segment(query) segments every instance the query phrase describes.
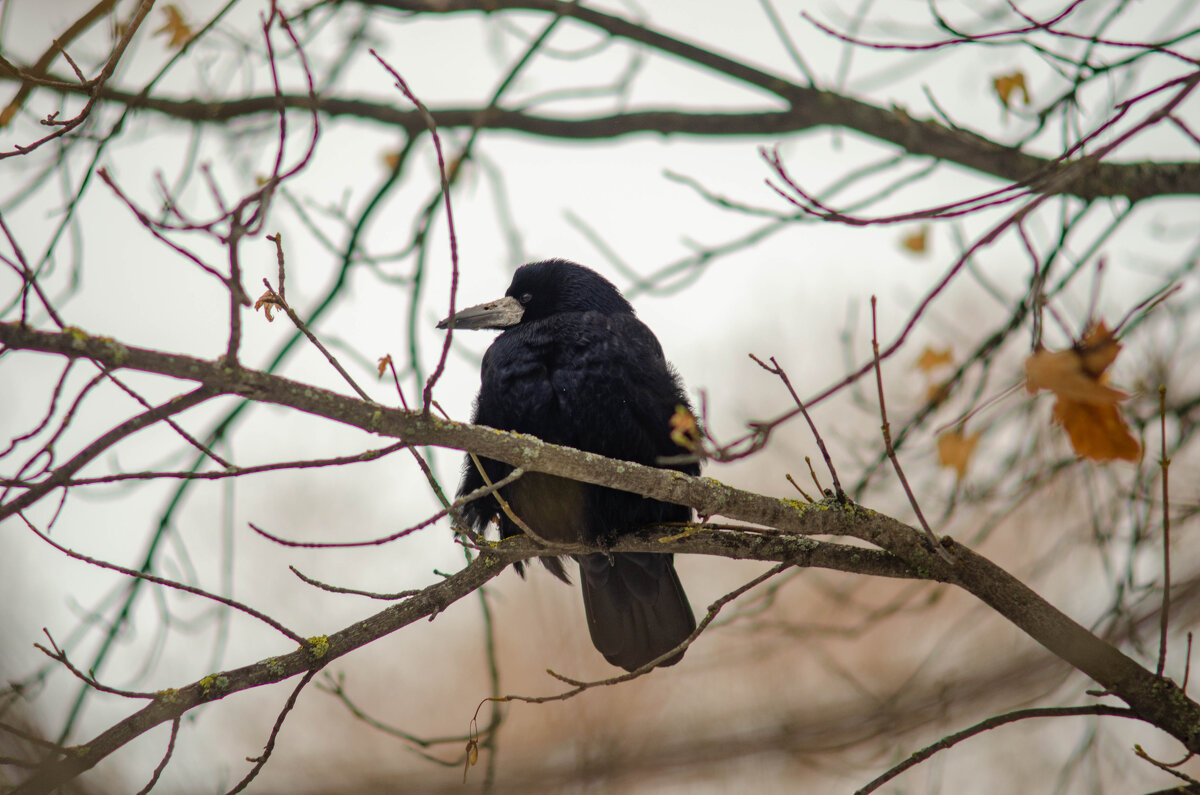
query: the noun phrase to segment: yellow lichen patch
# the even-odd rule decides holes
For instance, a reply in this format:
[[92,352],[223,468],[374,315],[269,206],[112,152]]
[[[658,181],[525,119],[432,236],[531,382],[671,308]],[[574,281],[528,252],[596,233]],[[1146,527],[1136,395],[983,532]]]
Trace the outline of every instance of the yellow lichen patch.
[[329,649],[329,642],[328,637],[324,635],[310,637],[307,640],[309,652],[317,659],[322,659],[327,653]]
[[214,690],[218,692],[224,690],[228,683],[227,677],[219,674],[212,674],[201,679],[198,683],[206,697]]

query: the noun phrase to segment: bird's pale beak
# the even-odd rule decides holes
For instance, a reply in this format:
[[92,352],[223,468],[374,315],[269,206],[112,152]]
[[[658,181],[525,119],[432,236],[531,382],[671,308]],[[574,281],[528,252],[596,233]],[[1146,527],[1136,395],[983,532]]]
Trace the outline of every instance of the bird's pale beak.
[[509,295],[497,300],[466,308],[439,322],[436,328],[443,329],[452,328],[459,329],[500,329],[510,327],[520,322],[524,312],[524,308],[519,301]]

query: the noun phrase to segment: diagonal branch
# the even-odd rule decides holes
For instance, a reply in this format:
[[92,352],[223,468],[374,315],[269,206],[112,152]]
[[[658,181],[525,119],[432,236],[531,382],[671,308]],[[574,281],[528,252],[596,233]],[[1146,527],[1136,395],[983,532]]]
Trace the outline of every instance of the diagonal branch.
[[53,472],[48,478],[31,487],[24,493],[0,506],[0,521],[20,511],[33,504],[67,482],[84,466],[121,440],[149,426],[204,402],[215,396],[215,392],[203,386],[189,393],[175,397],[124,422],[102,435]]
[[[261,402],[288,407],[381,435],[400,438],[411,445],[432,445],[468,450],[524,469],[606,486],[694,508],[702,515],[720,515],[766,528],[761,543],[798,541],[781,534],[850,536],[866,541],[902,561],[918,578],[951,583],[973,594],[1048,649],[1125,701],[1137,717],[1147,720],[1181,741],[1189,750],[1200,751],[1200,707],[1175,684],[1154,674],[1061,612],[1002,568],[947,538],[942,542],[957,560],[953,566],[938,556],[923,537],[906,524],[852,503],[843,507],[829,501],[809,505],[732,488],[715,480],[616,460],[544,442],[533,437],[422,416],[419,412],[389,409],[276,376],[242,369],[229,369],[216,362],[122,345],[112,340],[92,337],[73,329],[73,333],[40,332],[15,323],[0,323],[0,342],[11,349],[38,350],[70,357],[88,356],[115,368],[129,368],[199,382],[207,393],[235,394]],[[686,544],[677,547],[657,542],[644,551],[687,551]],[[502,553],[484,548],[478,561],[501,562]],[[563,553],[580,552],[588,548],[562,547]]]

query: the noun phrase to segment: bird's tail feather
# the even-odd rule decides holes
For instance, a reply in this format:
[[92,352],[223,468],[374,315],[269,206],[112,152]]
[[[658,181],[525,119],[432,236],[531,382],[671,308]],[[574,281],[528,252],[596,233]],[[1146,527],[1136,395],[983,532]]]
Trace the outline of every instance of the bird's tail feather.
[[[671,556],[642,553],[623,553],[610,556],[595,554],[580,557],[581,581],[589,628],[594,645],[611,664],[632,671],[675,647],[690,635],[696,626],[694,615],[675,570]],[[658,664],[664,666],[676,664],[683,656],[682,652]]]

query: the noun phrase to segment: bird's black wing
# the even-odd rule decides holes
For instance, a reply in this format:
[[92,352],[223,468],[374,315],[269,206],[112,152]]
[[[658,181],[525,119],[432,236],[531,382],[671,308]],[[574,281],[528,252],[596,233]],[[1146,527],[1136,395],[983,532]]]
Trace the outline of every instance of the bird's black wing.
[[[670,438],[670,418],[679,406],[689,407],[687,399],[654,334],[632,314],[562,313],[508,330],[499,336],[484,356],[481,390],[475,408],[475,423],[532,434],[547,441],[615,458],[656,466],[658,458],[683,452]],[[585,607],[594,644],[611,663],[632,670],[677,646],[695,627],[695,621],[669,555],[640,554],[596,555],[580,557]],[[531,472],[501,492],[516,514],[541,536],[555,540],[606,542],[645,525],[690,520],[691,509],[621,491]],[[504,537],[522,532],[490,497],[468,504],[463,512],[479,530],[496,514]],[[468,456],[460,493],[467,493],[485,483],[478,469]],[[480,459],[490,481],[504,477],[512,468],[500,462]],[[549,570],[565,579],[560,560],[546,559]],[[697,463],[673,467],[697,475]]]
[[[689,403],[654,334],[632,314],[562,313],[500,334],[484,356],[481,387],[474,414],[475,423],[532,434],[547,441],[621,459],[655,466],[658,458],[684,452],[670,438],[670,419],[677,407]],[[607,489],[592,496],[585,525],[574,530],[572,537],[594,542],[650,523],[688,520],[690,510]],[[498,511],[494,500],[480,500],[467,510],[468,517],[480,528]],[[484,480],[468,456],[461,494],[484,485]],[[484,470],[493,482],[512,470],[508,465],[484,459]],[[681,471],[698,474],[697,464],[675,465]]]

